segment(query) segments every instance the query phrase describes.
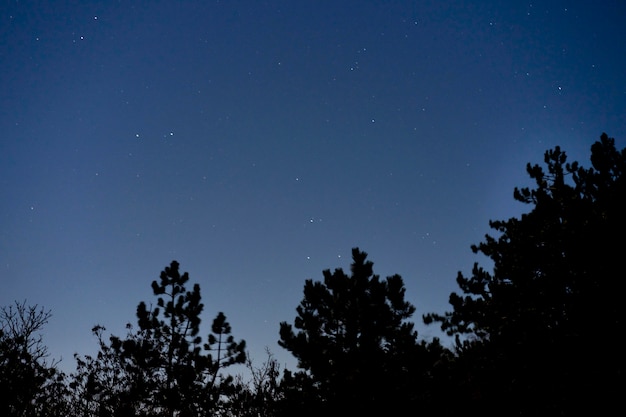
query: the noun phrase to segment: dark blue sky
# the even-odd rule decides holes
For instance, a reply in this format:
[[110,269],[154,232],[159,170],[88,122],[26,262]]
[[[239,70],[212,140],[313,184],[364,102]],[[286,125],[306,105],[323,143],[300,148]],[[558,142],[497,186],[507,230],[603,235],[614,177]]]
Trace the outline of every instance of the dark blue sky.
[[0,9],[0,132],[0,266],[2,270],[1,306],[20,299],[53,310],[44,341],[67,368],[73,369],[72,353],[93,353],[96,345],[89,329],[96,323],[121,336],[139,301],[153,301],[150,284],[174,258],[202,288],[206,324],[224,310],[237,337],[246,339],[252,356],[261,361],[266,345],[286,364],[291,357],[277,345],[279,321],[293,321],[306,278],[320,279],[323,268],[349,267],[352,246],[367,251],[379,275],[402,274],[422,338],[438,335],[437,329],[420,325],[423,312],[445,312],[458,270],[470,271],[474,261],[484,261],[469,250],[488,230],[488,219],[508,218],[527,209],[512,200],[513,187],[526,184],[525,163],[542,161],[544,151],[558,144],[586,166],[591,144],[605,131],[623,148],[626,135],[626,3],[619,1],[223,1],[173,1],[65,2],[5,1]]

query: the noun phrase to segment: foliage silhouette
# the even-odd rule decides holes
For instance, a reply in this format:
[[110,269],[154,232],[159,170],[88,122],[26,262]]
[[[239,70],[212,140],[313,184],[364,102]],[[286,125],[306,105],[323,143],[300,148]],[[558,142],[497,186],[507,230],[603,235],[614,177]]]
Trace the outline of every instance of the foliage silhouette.
[[41,334],[52,313],[36,306],[27,306],[25,301],[6,307],[0,308],[0,415],[8,417],[19,416],[65,416],[68,412],[68,393],[65,388],[65,375],[57,370],[57,362],[49,362],[47,348],[43,343]]
[[613,140],[605,134],[591,148],[591,168],[585,169],[576,162],[566,163],[566,154],[558,147],[545,153],[546,169],[528,163],[527,172],[535,182],[535,188],[515,189],[514,199],[532,206],[531,211],[517,218],[489,223],[499,233],[499,237],[486,236],[485,241],[471,248],[493,259],[494,267],[491,273],[475,264],[471,276],[458,275],[457,282],[464,295],[450,294],[451,311],[443,315],[431,314],[424,317],[427,323],[440,322],[443,330],[456,337],[458,355],[455,374],[466,411],[477,410],[489,415],[575,415],[584,407],[593,406],[595,410],[611,410],[621,396],[620,382],[624,374],[624,361],[615,339],[624,327],[624,285],[622,261],[626,250],[623,238],[626,232],[626,150],[617,151]]
[[405,290],[402,278],[396,274],[383,280],[373,273],[373,263],[366,260],[367,254],[356,248],[352,252],[351,277],[341,269],[323,271],[324,282],[306,280],[304,288],[304,297],[298,307],[294,325],[281,322],[279,344],[295,356],[302,371],[296,373],[286,372],[282,386],[285,397],[285,413],[312,414],[343,411],[357,414],[382,412],[393,413],[418,400],[424,393],[415,389],[419,386],[424,387],[428,376],[424,371],[444,353],[437,340],[431,345],[417,343],[417,333],[409,320],[416,308],[405,300]]
[[231,391],[228,402],[229,406],[228,413],[229,416],[245,417],[272,417],[277,415],[279,407],[278,404],[282,401],[283,397],[280,387],[280,365],[268,348],[266,348],[267,359],[259,366],[254,365],[252,359],[248,356],[246,363],[246,367],[250,375],[250,379],[246,380],[239,374],[235,380],[235,389]]
[[[40,333],[50,317],[50,312],[21,303],[0,309],[0,416],[242,416],[403,415],[413,409],[427,415],[577,415],[585,408],[607,415],[620,406],[625,359],[616,341],[624,325],[622,256],[626,253],[626,149],[620,151],[605,133],[591,148],[591,168],[582,168],[577,162],[567,163],[566,154],[558,147],[545,153],[545,168],[529,164],[526,170],[535,183],[533,188],[514,189],[514,198],[532,208],[519,218],[489,222],[498,235],[490,236],[471,249],[492,259],[494,266],[490,272],[475,264],[469,277],[459,273],[456,279],[462,294],[450,294],[451,312],[424,315],[425,323],[437,323],[457,341],[454,353],[434,342],[419,342],[411,318],[416,308],[405,300],[405,285],[399,274],[380,279],[364,251],[353,249],[350,276],[341,269],[323,271],[323,281],[305,280],[303,299],[297,307],[294,323],[281,322],[279,345],[297,357],[299,371],[285,370],[280,380],[280,366],[270,353],[261,367],[255,367],[245,353],[245,341],[236,341],[225,315],[218,312],[204,341],[199,334],[203,307],[198,283],[189,288],[189,277],[174,260],[151,285],[156,304],[138,303],[136,328],[128,323],[126,337],[106,336],[102,325],[92,328],[100,346],[96,356],[76,356],[77,369],[69,381],[48,358]],[[225,374],[226,367],[246,363],[251,376],[250,382]]]
[[77,357],[78,365],[73,387],[78,393],[80,407],[82,415],[190,416],[207,415],[223,406],[223,398],[232,388],[233,376],[226,376],[220,371],[231,365],[245,362],[245,341],[236,342],[231,334],[231,328],[224,314],[220,312],[214,320],[207,342],[203,344],[200,334],[200,315],[203,310],[199,285],[195,283],[192,290],[187,290],[188,273],[180,274],[178,262],[174,261],[160,274],[160,281],[152,281],[152,290],[157,299],[157,307],[148,307],[144,301],[137,306],[138,331],[129,324],[127,337],[123,339],[116,336],[110,336],[108,343],[103,336],[104,327],[96,326],[93,331],[99,341],[100,349],[97,357]]

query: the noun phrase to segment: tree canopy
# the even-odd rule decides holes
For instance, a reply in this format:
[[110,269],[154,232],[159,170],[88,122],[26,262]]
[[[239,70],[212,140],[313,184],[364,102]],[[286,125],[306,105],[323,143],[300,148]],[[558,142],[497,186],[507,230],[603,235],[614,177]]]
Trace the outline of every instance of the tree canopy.
[[9,306],[0,308],[0,415],[8,417],[27,416],[64,416],[67,412],[66,394],[64,376],[56,369],[57,362],[49,360],[48,350],[44,343],[41,332],[51,316],[51,312],[35,305],[30,307],[25,301]]
[[192,290],[187,289],[188,273],[180,273],[178,261],[173,262],[161,272],[160,281],[152,281],[152,289],[158,304],[149,307],[144,301],[137,306],[138,330],[128,325],[129,332],[126,338],[110,336],[108,343],[103,336],[103,328],[97,325],[93,330],[99,340],[100,350],[97,357],[77,358],[79,367],[75,379],[75,388],[82,393],[82,414],[101,416],[105,415],[188,416],[205,415],[219,409],[222,400],[232,385],[233,377],[221,374],[222,369],[237,363],[244,363],[246,358],[244,341],[237,342],[231,334],[231,328],[223,312],[217,313],[205,344],[200,335],[201,314],[203,309],[199,284],[194,284]]
[[614,140],[604,134],[591,148],[591,168],[584,168],[576,162],[567,163],[566,153],[557,147],[545,153],[545,168],[528,163],[527,172],[535,182],[535,188],[515,189],[513,198],[533,208],[519,218],[489,222],[498,236],[487,235],[482,243],[472,247],[473,251],[484,254],[494,262],[493,271],[489,272],[475,264],[470,277],[460,273],[456,280],[463,294],[452,293],[450,297],[451,311],[444,315],[432,314],[425,317],[426,322],[439,321],[448,334],[456,336],[460,364],[468,378],[464,383],[470,385],[475,404],[484,411],[486,406],[494,415],[504,408],[522,415],[535,415],[538,411],[554,415],[571,415],[581,406],[593,403],[596,409],[616,404],[620,386],[614,383],[623,377],[624,365],[623,356],[617,347],[616,338],[624,327],[624,275],[621,257],[626,253],[623,238],[626,231],[626,150],[616,151]]
[[419,394],[413,391],[416,380],[422,376],[418,371],[426,357],[427,346],[417,344],[417,333],[414,329],[414,324],[409,321],[416,308],[405,299],[405,290],[403,280],[398,274],[382,279],[373,273],[373,263],[367,260],[367,254],[355,248],[352,252],[351,276],[340,269],[323,271],[324,281],[305,280],[303,299],[296,309],[297,315],[293,325],[286,322],[281,322],[279,345],[290,351],[298,359],[298,367],[304,370],[294,377],[288,374],[288,380],[300,385],[310,397],[303,400],[305,409],[310,411],[322,405],[322,411],[350,410],[355,413],[400,409]]
[[[204,309],[198,284],[189,284],[189,275],[173,260],[151,285],[155,303],[139,302],[136,311],[137,325],[128,324],[126,336],[106,335],[102,325],[92,328],[100,346],[96,356],[76,356],[76,373],[67,376],[56,369],[56,362],[50,362],[40,333],[51,315],[49,311],[22,303],[0,308],[0,416],[85,416],[90,417],[143,416],[236,416],[403,415],[409,410],[426,415],[578,415],[580,411],[593,409],[598,414],[612,414],[621,404],[625,360],[617,340],[624,327],[624,275],[621,257],[626,253],[626,149],[616,150],[615,141],[604,134],[591,147],[590,168],[568,160],[560,146],[545,152],[544,165],[526,165],[534,186],[514,189],[514,199],[530,207],[522,216],[490,222],[493,232],[471,250],[489,257],[494,267],[488,270],[475,263],[469,275],[459,272],[457,282],[460,290],[450,295],[451,312],[424,314],[425,323],[437,323],[456,340],[452,350],[442,347],[438,340],[420,342],[411,319],[416,309],[406,298],[402,276],[378,277],[366,253],[354,247],[349,274],[340,269],[322,271],[323,281],[306,280],[293,323],[281,322],[278,343],[298,360],[298,371],[282,370],[269,350],[267,362],[257,368],[246,355],[244,340],[236,341],[224,312],[218,312],[204,338],[201,317]],[[252,379],[226,374],[226,367],[245,362]]]

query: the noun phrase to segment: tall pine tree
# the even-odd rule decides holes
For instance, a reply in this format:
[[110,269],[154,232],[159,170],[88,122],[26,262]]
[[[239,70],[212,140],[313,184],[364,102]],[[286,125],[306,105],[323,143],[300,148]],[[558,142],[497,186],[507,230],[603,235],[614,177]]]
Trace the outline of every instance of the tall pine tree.
[[461,391],[467,397],[463,407],[491,415],[575,415],[584,407],[591,406],[598,410],[608,410],[617,405],[621,396],[624,361],[617,339],[624,328],[624,304],[622,300],[626,282],[622,264],[626,248],[623,237],[626,233],[626,150],[616,151],[614,140],[604,134],[591,148],[591,168],[583,168],[577,162],[567,163],[565,153],[558,147],[545,153],[545,168],[528,163],[527,172],[535,182],[534,188],[515,189],[514,199],[530,206],[532,210],[518,218],[490,222],[490,226],[499,234],[495,237],[487,235],[484,242],[471,248],[489,257],[494,263],[493,272],[488,271],[475,264],[470,277],[459,273],[457,281],[463,294],[451,293],[452,311],[442,315],[432,314],[425,317],[427,322],[438,321],[450,335],[456,335],[458,348],[457,369]]
[[83,413],[94,415],[196,416],[205,415],[219,408],[221,399],[232,383],[232,377],[223,375],[221,371],[231,365],[245,362],[245,341],[236,342],[224,314],[220,312],[214,320],[207,342],[203,344],[200,334],[201,314],[203,310],[199,284],[194,284],[192,290],[187,289],[188,273],[180,274],[178,262],[174,261],[160,274],[160,281],[152,281],[152,290],[157,299],[156,306],[149,306],[143,301],[137,307],[138,330],[128,324],[129,331],[126,338],[110,336],[108,343],[102,335],[103,328],[98,326],[93,329],[100,342],[100,351],[97,357],[78,358],[79,367],[75,379],[74,386],[81,395]]
[[444,351],[437,341],[429,346],[417,342],[417,333],[409,320],[416,308],[406,300],[403,280],[398,274],[382,279],[373,273],[373,263],[367,260],[367,254],[355,248],[352,252],[351,276],[340,269],[323,271],[324,282],[306,280],[304,288],[304,298],[298,306],[294,324],[281,323],[279,344],[295,356],[302,371],[295,374],[287,372],[283,381],[285,400],[290,412],[302,415],[320,415],[319,413],[348,413],[352,415],[375,415],[380,412],[391,416],[410,406],[419,404],[418,400],[425,397],[425,382],[428,378],[426,371]]

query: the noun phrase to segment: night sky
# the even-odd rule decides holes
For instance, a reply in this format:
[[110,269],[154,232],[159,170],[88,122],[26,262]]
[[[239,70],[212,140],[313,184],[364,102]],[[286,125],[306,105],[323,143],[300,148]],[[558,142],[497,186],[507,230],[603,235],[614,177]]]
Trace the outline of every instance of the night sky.
[[605,131],[621,148],[626,146],[626,1],[602,1],[228,1],[216,1],[93,1],[67,2],[3,1],[0,7],[0,260],[1,274],[0,306],[23,300],[52,310],[53,317],[45,328],[44,342],[65,369],[74,370],[73,353],[94,354],[97,342],[89,330],[97,323],[122,337],[140,301],[156,302],[149,285],[174,258],[200,285],[205,306],[203,336],[218,311],[226,313],[236,338],[246,339],[251,356],[260,364],[266,346],[292,370],[295,362],[277,343],[280,321],[293,321],[306,278],[322,279],[322,269],[349,268],[352,247],[367,251],[379,275],[402,274],[421,338],[439,336],[438,327],[421,325],[421,314],[446,311],[458,270],[469,272],[475,261],[490,265],[469,249],[489,232],[488,220],[515,217],[529,208],[512,200],[514,186],[531,185],[524,170],[527,162],[540,163],[546,150],[559,144],[571,158],[588,165],[590,145]]

